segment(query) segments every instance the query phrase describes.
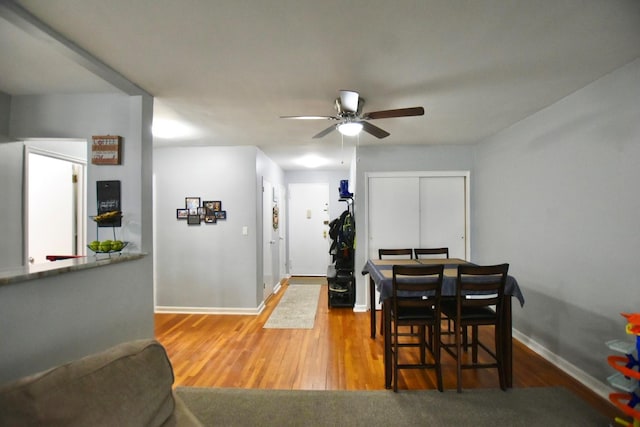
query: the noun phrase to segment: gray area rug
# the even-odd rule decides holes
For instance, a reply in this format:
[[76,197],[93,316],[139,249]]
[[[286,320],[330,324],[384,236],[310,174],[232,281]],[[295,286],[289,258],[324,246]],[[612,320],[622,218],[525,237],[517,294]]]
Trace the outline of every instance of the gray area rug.
[[288,285],[284,294],[278,304],[265,324],[263,328],[290,329],[312,329],[314,325],[321,285]]
[[564,388],[533,388],[511,389],[506,392],[492,389],[466,390],[459,394],[454,391],[403,391],[396,393],[389,391],[303,391],[178,387],[176,392],[204,425],[209,426],[474,426],[583,426],[607,426],[611,421]]
[[288,285],[327,285],[327,280],[325,276],[293,276],[288,279]]

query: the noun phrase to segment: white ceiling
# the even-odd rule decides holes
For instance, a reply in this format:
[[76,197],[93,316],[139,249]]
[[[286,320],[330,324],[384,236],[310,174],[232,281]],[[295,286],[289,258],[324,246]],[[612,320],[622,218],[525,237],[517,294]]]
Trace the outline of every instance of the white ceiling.
[[[154,139],[154,145],[256,145],[285,169],[299,168],[289,159],[311,151],[333,157],[332,167],[345,167],[351,158],[343,153],[340,133],[334,132],[319,140],[310,139],[331,122],[282,120],[280,115],[334,115],[333,102],[341,88],[358,91],[366,100],[364,111],[424,106],[425,116],[375,120],[374,124],[392,133],[384,140],[362,133],[358,145],[457,144],[478,142],[551,104],[640,56],[640,0],[350,0],[134,0],[19,0],[19,4],[67,38],[155,97],[154,119],[173,117],[193,127],[194,135],[177,141]],[[69,59],[0,18],[0,91],[13,95],[38,93],[109,92],[114,88]],[[355,138],[345,138],[344,147],[354,147]]]

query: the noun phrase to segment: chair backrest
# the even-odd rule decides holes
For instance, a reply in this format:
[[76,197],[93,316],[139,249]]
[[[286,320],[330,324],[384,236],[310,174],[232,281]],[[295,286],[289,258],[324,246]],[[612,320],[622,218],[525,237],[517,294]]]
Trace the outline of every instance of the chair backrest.
[[446,247],[442,248],[415,248],[414,250],[415,258],[418,259],[422,255],[428,255],[429,257],[433,256],[444,255],[444,258],[449,258],[449,249]]
[[491,306],[495,306],[496,318],[502,311],[502,306],[509,264],[505,264],[486,266],[458,265],[457,286],[457,293],[456,291],[458,309],[465,310],[465,308],[476,309],[487,308]]
[[408,254],[408,258],[411,259],[413,258],[413,253],[412,249],[408,248],[410,249],[379,249],[378,251],[379,255],[379,259],[382,259],[384,255],[385,256],[401,256],[406,257]]
[[442,288],[444,265],[394,265],[392,273],[393,299],[393,313],[402,313],[403,308],[409,308],[413,310],[417,308],[423,308],[426,310],[434,310],[437,319],[440,315],[440,301]]

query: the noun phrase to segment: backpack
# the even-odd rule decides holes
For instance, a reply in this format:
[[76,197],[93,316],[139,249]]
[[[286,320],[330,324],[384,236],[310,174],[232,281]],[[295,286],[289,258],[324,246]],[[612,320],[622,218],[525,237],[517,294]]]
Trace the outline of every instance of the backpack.
[[341,264],[353,262],[353,251],[355,244],[355,220],[349,210],[345,210],[340,216],[340,217],[333,220],[329,225],[329,237],[333,240],[329,252],[333,257],[333,261]]

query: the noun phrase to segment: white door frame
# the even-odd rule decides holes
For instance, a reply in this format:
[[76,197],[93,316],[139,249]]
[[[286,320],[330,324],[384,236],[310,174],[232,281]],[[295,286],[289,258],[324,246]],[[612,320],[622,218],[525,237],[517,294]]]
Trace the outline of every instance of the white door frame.
[[[87,219],[86,196],[86,168],[87,164],[86,159],[79,158],[66,154],[52,151],[29,145],[27,140],[24,147],[24,160],[25,180],[23,204],[24,220],[23,237],[24,247],[23,264],[29,265],[29,211],[29,158],[30,154],[34,154],[53,158],[71,163],[77,175],[75,191],[75,199],[76,213],[74,221],[76,236],[75,240],[76,252],[77,255],[86,255],[86,235]],[[73,138],[68,140],[78,141]]]

